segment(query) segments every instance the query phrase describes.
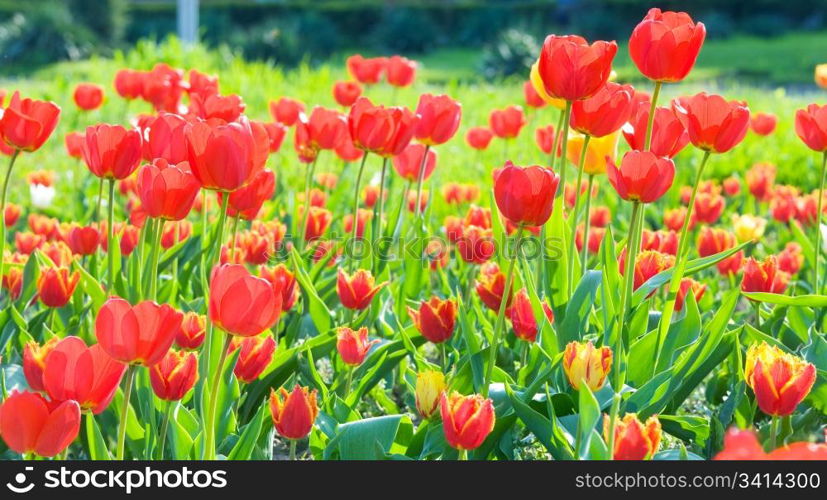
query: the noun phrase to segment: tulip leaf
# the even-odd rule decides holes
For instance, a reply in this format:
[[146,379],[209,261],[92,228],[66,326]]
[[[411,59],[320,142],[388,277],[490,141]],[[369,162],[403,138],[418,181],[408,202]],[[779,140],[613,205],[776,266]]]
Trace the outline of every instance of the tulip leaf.
[[659,415],[658,418],[664,431],[676,437],[685,441],[694,443],[703,447],[710,434],[709,420],[704,417],[688,415],[683,415],[679,416],[673,415]]
[[792,296],[772,293],[754,292],[742,292],[743,295],[749,299],[766,303],[797,307],[804,307],[823,308],[827,307],[827,295],[804,295]]
[[329,442],[324,452],[324,459],[337,458],[343,460],[374,460],[387,458],[390,453],[404,453],[413,436],[413,425],[409,417],[405,415],[388,415],[364,419],[339,425],[336,436]]
[[269,409],[268,403],[264,402],[259,404],[259,409],[255,416],[247,423],[238,440],[230,452],[227,456],[227,460],[249,460],[254,450],[263,426],[264,421]]
[[579,458],[586,459],[590,456],[589,452],[591,445],[592,436],[601,414],[599,405],[594,395],[585,383],[581,383],[579,394],[579,405],[578,409],[579,415],[577,430],[579,447],[576,451]]
[[578,285],[566,307],[564,319],[558,328],[558,348],[561,352],[569,342],[580,340],[585,333],[588,319],[597,296],[597,290],[602,280],[602,272],[594,270],[586,273]]
[[333,314],[319,296],[312,282],[306,272],[296,249],[294,248],[291,253],[291,261],[295,271],[295,275],[297,280],[301,286],[303,294],[308,300],[307,308],[314,325],[319,332],[326,332],[332,328]]
[[89,457],[92,460],[111,460],[112,458],[108,450],[102,434],[93,414],[88,412],[85,416],[85,431]]

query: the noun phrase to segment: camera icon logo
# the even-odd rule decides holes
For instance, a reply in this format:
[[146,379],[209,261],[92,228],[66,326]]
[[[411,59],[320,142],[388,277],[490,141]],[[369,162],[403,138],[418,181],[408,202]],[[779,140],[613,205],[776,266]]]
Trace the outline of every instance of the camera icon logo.
[[[24,472],[20,472],[15,475],[14,479],[14,483],[6,483],[7,488],[11,491],[18,494],[29,493],[35,486],[35,484],[30,482],[27,485],[27,477]],[[29,466],[24,468],[28,472],[33,471],[33,467]]]

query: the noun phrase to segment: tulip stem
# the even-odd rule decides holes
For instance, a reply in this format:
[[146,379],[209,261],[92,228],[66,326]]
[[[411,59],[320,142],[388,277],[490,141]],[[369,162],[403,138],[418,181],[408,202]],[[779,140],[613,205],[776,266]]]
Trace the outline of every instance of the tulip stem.
[[207,282],[208,272],[205,260],[205,255],[206,257],[211,246],[207,239],[208,229],[208,217],[207,210],[208,199],[206,190],[202,190],[201,217],[201,234],[202,242],[201,240],[202,252],[200,258],[202,284],[202,288],[206,291],[208,284]]
[[[586,133],[582,146],[578,167],[578,174],[575,189],[575,203],[573,212],[570,216],[571,220],[571,231],[567,263],[567,280],[570,285],[574,282],[574,257],[576,254],[576,236],[581,197],[580,188],[582,180],[587,149],[591,136]],[[587,232],[587,228],[588,220],[584,224],[584,233]],[[591,192],[586,192],[586,198],[590,200]]]
[[214,460],[216,453],[215,439],[216,411],[217,400],[220,390],[221,376],[226,362],[231,341],[231,335],[225,334],[221,353],[217,367],[212,380],[210,397],[207,409],[205,434],[204,441],[204,454],[203,459],[208,460]]
[[463,449],[459,449],[458,452],[458,456],[457,460],[460,461],[468,461],[467,450]]
[[[224,236],[224,231],[227,221],[229,201],[229,193],[225,193],[222,197],[221,210],[217,228],[216,230],[215,239],[212,243],[210,254],[208,275],[215,263],[220,260],[220,254]],[[163,228],[158,227],[159,231]]]
[[158,459],[163,460],[165,448],[166,436],[168,431],[169,423],[174,402],[170,401],[167,401],[164,415],[161,428],[159,445],[158,452]]
[[651,143],[654,121],[654,116],[658,99],[662,85],[662,81],[656,81],[651,101],[650,106],[644,145],[644,151],[650,151]]
[[157,279],[160,256],[161,239],[163,234],[163,228],[164,222],[162,219],[158,219],[154,221],[155,229],[153,236],[151,251],[151,262],[149,299],[154,301],[157,300]]
[[678,251],[676,257],[673,274],[671,278],[667,300],[658,326],[657,341],[655,348],[655,363],[653,368],[656,372],[661,353],[661,345],[665,338],[669,328],[674,310],[676,300],[686,263],[686,256],[688,245],[688,230],[693,211],[697,193],[704,169],[710,156],[710,151],[705,151],[696,176],[679,237]]
[[618,388],[614,388],[615,392],[613,396],[609,419],[610,419],[608,430],[608,444],[609,460],[614,460],[615,436],[615,429],[621,401],[622,398]]
[[489,357],[482,388],[482,394],[484,398],[488,396],[491,380],[496,359],[496,354],[501,340],[502,332],[504,325],[506,307],[511,295],[515,266],[520,251],[520,247],[524,228],[524,224],[520,223],[517,230],[514,251],[510,258],[503,295],[501,300],[497,318],[495,325],[491,344],[489,348]]
[[589,231],[591,226],[590,219],[591,197],[591,193],[593,188],[594,176],[595,175],[591,174],[589,176],[585,206],[584,228],[581,252],[581,275],[584,275],[588,269],[588,259]]
[[136,372],[136,366],[130,364],[127,368],[125,378],[125,384],[123,392],[123,402],[121,410],[119,426],[117,447],[116,460],[124,460],[125,441],[128,413],[130,397],[134,383],[134,380]]
[[559,173],[560,177],[560,185],[564,187],[562,190],[558,190],[561,196],[565,196],[566,176],[567,145],[568,143],[568,131],[572,106],[572,101],[566,101],[566,105],[563,116],[563,124],[560,131],[561,135],[561,152]]
[[[379,194],[377,202],[378,204],[378,209],[377,220],[374,221],[373,239],[376,240],[378,234],[381,234],[384,210],[384,194],[386,173],[388,162],[388,158],[384,156],[380,176]],[[355,217],[353,222],[355,228],[359,218]]]
[[624,339],[623,330],[628,313],[630,298],[633,291],[635,262],[640,243],[640,232],[638,226],[638,220],[642,214],[640,201],[634,201],[630,221],[630,225],[625,248],[626,252],[625,269],[623,273],[624,279],[624,284],[621,293],[621,300],[619,312],[619,328],[617,334],[616,345],[614,350],[618,361],[616,365],[617,369],[615,373],[615,390],[618,391],[622,383],[622,365],[624,353]]
[[357,226],[360,191],[361,183],[368,154],[365,152],[360,163],[360,166],[357,174],[354,192],[354,205],[352,215],[351,243],[350,247],[349,272],[353,272],[353,268],[355,263],[355,247],[357,236]]
[[779,420],[778,416],[773,415],[771,418],[770,431],[769,439],[770,443],[770,451],[776,450],[777,445],[777,439],[779,427],[780,420]]
[[430,145],[426,145],[423,154],[420,164],[418,173],[417,182],[417,191],[415,211],[415,215],[418,220],[422,214],[421,207],[422,189],[424,181],[425,172],[425,168],[427,161],[428,154],[430,149]]
[[6,237],[5,212],[8,187],[11,176],[12,170],[16,160],[19,155],[20,150],[16,148],[10,159],[4,179],[2,188],[2,192],[0,192],[0,279],[4,274],[4,265],[5,257],[4,253],[5,249]]
[[347,398],[350,392],[350,388],[352,383],[354,367],[348,365],[347,368],[343,398]]
[[289,439],[289,460],[292,461],[296,461],[296,456],[297,440],[293,439]]
[[[297,231],[297,234],[301,235],[298,244],[299,250],[303,250],[307,234],[307,225],[311,204],[310,196],[311,186],[318,156],[317,154],[316,156],[308,168],[305,179],[305,186],[304,209],[301,224]],[[357,195],[357,202],[358,200],[358,193]]]
[[813,293],[817,295],[821,294],[820,279],[820,267],[821,241],[821,221],[822,215],[825,180],[825,173],[827,170],[827,150],[822,154],[822,161],[820,177],[820,182],[817,206],[816,225],[815,223],[816,235],[816,240],[814,249],[815,257],[814,269],[815,273]]
[[762,329],[761,328],[761,303],[757,301],[754,301],[755,323],[755,328],[758,330]]
[[235,263],[235,257],[237,242],[238,227],[239,225],[240,213],[234,217],[233,224],[231,244],[231,250],[229,255],[229,259],[231,263]]
[[115,185],[115,179],[109,179],[109,197],[108,214],[107,241],[109,246],[107,253],[109,287],[110,292],[114,289],[115,283],[115,264],[114,255],[115,253],[113,248],[114,244],[114,207]]
[[94,222],[100,222],[100,214],[102,202],[103,194],[104,179],[100,177],[99,182],[99,187],[97,203],[95,213]]

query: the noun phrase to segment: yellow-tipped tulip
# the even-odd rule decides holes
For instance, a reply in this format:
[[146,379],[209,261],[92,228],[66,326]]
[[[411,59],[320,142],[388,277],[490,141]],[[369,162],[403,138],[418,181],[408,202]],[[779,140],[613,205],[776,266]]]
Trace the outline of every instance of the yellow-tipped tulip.
[[583,381],[593,391],[601,388],[611,368],[612,360],[612,350],[608,347],[595,348],[591,341],[585,343],[581,342],[570,342],[566,347],[563,359],[563,367],[570,384],[575,390],[579,390]]
[[739,242],[756,241],[760,239],[763,235],[767,224],[767,220],[763,218],[747,214],[741,215],[733,214],[732,219],[735,236]]
[[429,370],[417,374],[415,393],[416,397],[416,407],[423,418],[427,419],[437,411],[441,395],[446,389],[445,375],[439,371]]

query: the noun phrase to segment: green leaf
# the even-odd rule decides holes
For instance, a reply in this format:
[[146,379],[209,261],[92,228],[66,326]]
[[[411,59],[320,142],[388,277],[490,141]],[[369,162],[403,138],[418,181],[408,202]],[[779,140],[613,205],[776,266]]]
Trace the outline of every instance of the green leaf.
[[582,384],[579,393],[579,416],[577,428],[577,432],[579,437],[579,448],[576,452],[581,459],[588,459],[592,434],[600,418],[600,408],[596,398],[586,384]]
[[250,422],[246,425],[237,442],[230,452],[227,457],[228,460],[249,460],[252,454],[255,449],[256,443],[261,432],[265,418],[268,412],[268,404],[264,402],[260,404],[259,410]]
[[331,329],[334,316],[319,296],[313,284],[304,268],[302,261],[295,247],[291,252],[291,261],[295,270],[296,278],[308,300],[308,311],[315,327],[320,332],[325,332]]
[[384,459],[391,453],[403,453],[413,437],[413,425],[409,417],[405,415],[389,415],[360,420],[339,425],[337,435],[329,442],[324,454],[326,459],[336,456],[342,460],[373,460]]
[[586,273],[578,285],[571,299],[566,306],[566,310],[564,318],[558,329],[559,346],[560,352],[564,349],[566,344],[572,341],[580,340],[585,332],[588,318],[596,299],[597,291],[602,279],[602,274],[600,271],[592,270]]
[[89,456],[91,460],[111,460],[112,458],[108,451],[107,446],[99,427],[96,422],[95,417],[92,413],[87,413],[85,416],[85,430],[88,448]]
[[780,294],[757,292],[742,292],[742,295],[750,299],[766,303],[797,307],[804,307],[823,308],[827,307],[827,296],[823,295],[804,295],[792,296]]

